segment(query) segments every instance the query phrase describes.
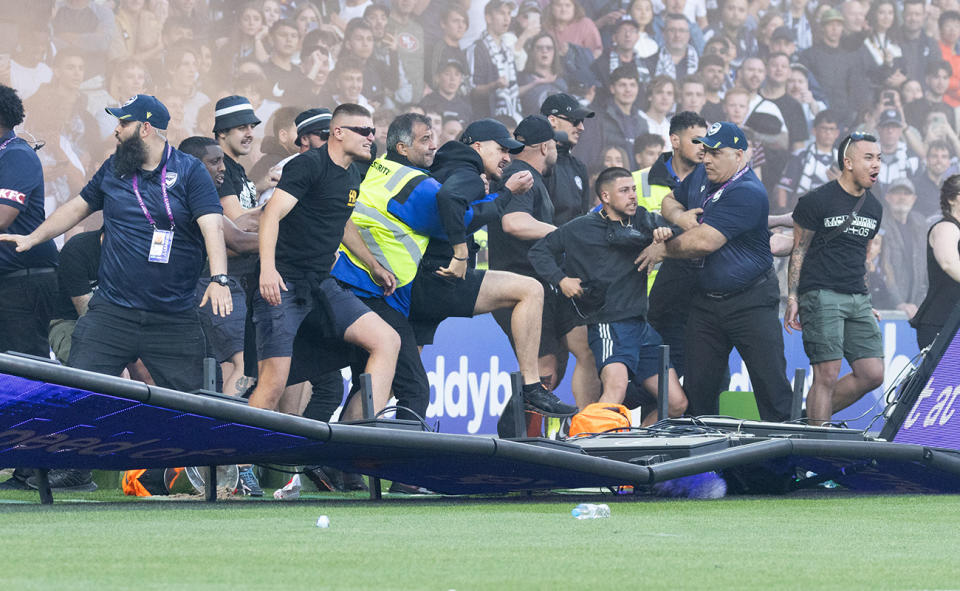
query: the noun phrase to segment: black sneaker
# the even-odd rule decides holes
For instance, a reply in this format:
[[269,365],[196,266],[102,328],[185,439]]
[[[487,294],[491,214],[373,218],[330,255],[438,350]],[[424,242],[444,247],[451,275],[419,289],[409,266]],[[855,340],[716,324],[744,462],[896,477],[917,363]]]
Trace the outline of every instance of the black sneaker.
[[546,416],[557,417],[565,417],[575,415],[578,411],[577,407],[563,402],[554,394],[546,389],[538,383],[536,389],[532,391],[524,391],[524,397],[525,407]]
[[[72,492],[92,492],[98,489],[97,485],[93,482],[91,471],[87,470],[63,469],[57,469],[48,471],[48,479],[51,490],[55,491]],[[26,483],[31,489],[39,489],[39,482],[36,474],[27,479]]]
[[26,481],[33,473],[32,469],[17,468],[13,472],[10,478],[0,484],[0,490],[33,490],[27,485]]
[[436,494],[425,488],[417,486],[409,485],[394,481],[389,488],[388,492],[394,494],[407,494],[412,495],[416,494],[429,495]]
[[256,476],[253,471],[252,466],[247,466],[239,470],[239,478],[238,487],[234,493],[245,496],[262,497],[264,493]]
[[342,474],[343,478],[343,487],[344,491],[352,492],[359,491],[365,491],[369,490],[364,480],[362,475],[355,473],[349,473],[345,472]]
[[304,467],[303,473],[316,487],[319,492],[336,492],[336,486],[333,479],[324,471],[322,467],[318,465]]

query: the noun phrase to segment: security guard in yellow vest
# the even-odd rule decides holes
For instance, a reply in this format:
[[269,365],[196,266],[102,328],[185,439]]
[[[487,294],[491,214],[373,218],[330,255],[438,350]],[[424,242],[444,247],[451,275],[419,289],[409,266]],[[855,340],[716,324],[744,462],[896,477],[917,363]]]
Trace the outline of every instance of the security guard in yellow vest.
[[[661,184],[652,184],[650,178],[652,167],[636,171],[632,173],[636,187],[637,195],[637,204],[645,208],[647,211],[660,213],[663,198],[671,192],[673,187]],[[649,294],[652,288],[658,272],[655,268],[648,275],[647,289]],[[661,157],[654,166],[661,163],[664,158]]]
[[[656,281],[648,281],[649,298],[648,321],[671,348],[671,361],[679,376],[684,375],[684,330],[696,279],[696,270],[687,261],[676,259],[665,259],[656,273]],[[702,146],[691,141],[707,131],[706,123],[700,115],[687,111],[672,116],[670,124],[670,136],[672,152],[662,154],[649,169],[633,173],[637,184],[638,202],[650,211],[660,211],[663,198],[675,189],[679,184],[702,160]]]
[[429,119],[417,114],[405,114],[395,119],[388,130],[388,153],[372,162],[361,184],[358,199],[345,231],[339,257],[332,272],[333,276],[346,285],[368,306],[396,330],[401,340],[393,388],[398,401],[398,418],[413,419],[425,417],[429,399],[429,384],[416,343],[416,337],[408,320],[412,282],[431,235],[440,225],[436,213],[436,193],[441,185],[427,174],[436,149]]

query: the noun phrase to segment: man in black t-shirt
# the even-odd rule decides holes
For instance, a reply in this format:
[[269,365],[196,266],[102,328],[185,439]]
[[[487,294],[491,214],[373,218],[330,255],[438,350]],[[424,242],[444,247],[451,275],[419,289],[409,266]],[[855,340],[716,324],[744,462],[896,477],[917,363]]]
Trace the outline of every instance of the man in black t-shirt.
[[[235,95],[221,98],[216,104],[213,134],[223,152],[224,173],[222,182],[217,187],[225,218],[235,222],[245,213],[257,212],[258,192],[237,159],[250,153],[254,142],[253,129],[260,123],[249,100],[245,97]],[[234,314],[225,319],[217,319],[210,311],[209,307],[201,307],[201,314],[212,351],[223,371],[223,390],[226,395],[237,395],[245,389],[243,352],[247,297],[244,288],[245,278],[254,274],[258,255],[253,253],[246,255],[234,254],[228,258],[229,285],[234,306]],[[202,293],[210,279],[202,276],[198,284],[198,292]]]
[[[866,393],[881,385],[884,376],[882,339],[865,281],[868,244],[877,234],[882,217],[882,207],[870,191],[880,174],[881,152],[875,137],[859,133],[844,138],[838,149],[839,178],[801,197],[794,212],[794,247],[789,266],[788,281],[789,296],[783,322],[786,329],[803,330],[804,349],[813,367],[813,383],[807,397],[807,416],[812,424],[819,425],[831,420],[833,413],[851,405]],[[843,357],[849,362],[852,372],[838,380]]]
[[259,381],[250,398],[250,405],[274,410],[285,388],[290,368],[294,339],[304,320],[316,307],[327,313],[316,332],[362,347],[370,354],[364,370],[371,374],[375,410],[381,410],[388,401],[401,341],[396,331],[368,308],[351,292],[341,287],[330,275],[347,221],[356,203],[361,176],[354,160],[369,160],[375,132],[369,111],[357,104],[342,104],[333,112],[327,146],[304,153],[287,163],[277,188],[263,212],[260,227],[260,247],[261,265],[259,288],[253,299],[259,366]]
[[[514,194],[502,208],[502,219],[488,224],[490,269],[508,271],[539,279],[527,255],[533,244],[555,230],[554,219],[554,207],[544,181],[543,174],[548,174],[557,161],[557,140],[566,140],[566,134],[555,132],[547,118],[540,115],[530,115],[520,122],[513,136],[524,145],[523,151],[513,157],[511,164],[504,170],[499,186],[503,184],[515,174],[525,171],[532,175],[534,186],[522,193]],[[572,390],[579,409],[596,400],[600,387],[588,341],[586,329],[567,300],[552,286],[544,285],[544,299],[539,350],[539,365],[541,379],[549,390],[555,389],[562,379],[565,372],[568,351],[573,352],[577,360],[573,375]],[[500,309],[493,312],[494,317],[506,334],[511,337],[511,309]]]

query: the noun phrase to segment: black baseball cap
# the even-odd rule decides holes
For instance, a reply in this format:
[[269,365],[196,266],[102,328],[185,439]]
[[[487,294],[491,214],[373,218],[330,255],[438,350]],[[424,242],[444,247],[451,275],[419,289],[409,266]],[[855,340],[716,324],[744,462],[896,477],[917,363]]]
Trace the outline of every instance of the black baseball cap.
[[784,40],[792,42],[796,42],[796,36],[793,30],[786,26],[780,26],[775,29],[771,36],[771,41]]
[[514,136],[516,140],[527,146],[533,146],[554,139],[563,142],[566,138],[566,134],[562,133],[556,133],[547,118],[541,115],[531,115],[524,118],[519,124],[514,132]]
[[166,131],[171,116],[165,106],[154,95],[138,94],[131,98],[120,107],[106,107],[105,111],[122,121],[133,121],[148,122],[155,128]]
[[898,111],[895,109],[885,109],[880,116],[877,125],[878,127],[886,125],[894,124],[901,127],[903,126],[903,122]]
[[595,116],[594,112],[582,107],[577,99],[569,94],[563,93],[559,93],[548,96],[544,101],[540,110],[541,114],[545,116],[554,115],[569,119],[578,119],[591,118]]
[[302,112],[296,116],[295,121],[297,132],[297,137],[294,144],[301,146],[301,137],[309,133],[314,133],[318,132],[323,136],[329,134],[329,127],[332,116],[331,111],[325,108],[313,108]]
[[495,141],[501,146],[508,149],[511,154],[517,154],[523,150],[524,145],[513,138],[505,126],[501,123],[493,119],[486,118],[470,123],[461,135],[460,141],[465,144],[471,144],[475,142],[490,141]]

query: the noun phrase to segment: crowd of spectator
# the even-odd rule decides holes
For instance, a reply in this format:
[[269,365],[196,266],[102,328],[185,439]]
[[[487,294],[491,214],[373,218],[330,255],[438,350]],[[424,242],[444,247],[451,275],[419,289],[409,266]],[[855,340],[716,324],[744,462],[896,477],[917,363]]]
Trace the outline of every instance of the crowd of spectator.
[[465,0],[263,0],[252,2],[217,0],[42,0],[3,9],[4,47],[0,49],[0,83],[14,87],[25,102],[27,117],[22,129],[46,145],[41,152],[48,213],[75,195],[115,147],[114,119],[103,110],[141,92],[156,95],[170,109],[170,144],[212,132],[216,98],[232,95],[248,97],[263,125],[256,127],[251,152],[241,160],[260,193],[271,189],[270,165],[295,152],[294,116],[307,108],[357,103],[373,111],[381,154],[387,125],[399,113],[419,110],[431,118],[438,143],[454,138],[473,120],[494,116],[511,130],[524,115],[537,112],[546,95],[568,92],[598,115],[586,121],[575,155],[586,163],[592,175],[613,164],[636,170],[650,165],[660,150],[670,151],[669,120],[673,112],[697,111],[710,123],[726,119],[744,127],[753,146],[752,165],[767,188],[773,213],[791,212],[800,196],[837,176],[833,145],[847,132],[861,129],[878,135],[884,160],[876,192],[893,214],[884,219],[884,241],[876,260],[883,287],[874,293],[878,305],[913,314],[926,289],[922,263],[925,224],[938,214],[939,183],[958,168],[957,108],[960,104],[960,5],[954,0],[847,0],[840,3],[812,0],[632,0],[544,0],[472,2]]

